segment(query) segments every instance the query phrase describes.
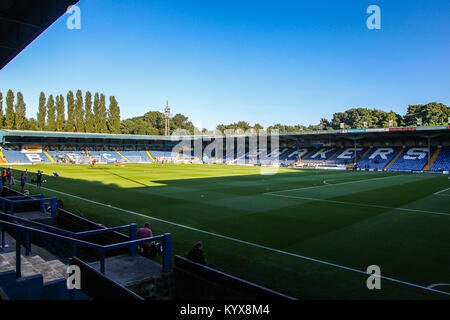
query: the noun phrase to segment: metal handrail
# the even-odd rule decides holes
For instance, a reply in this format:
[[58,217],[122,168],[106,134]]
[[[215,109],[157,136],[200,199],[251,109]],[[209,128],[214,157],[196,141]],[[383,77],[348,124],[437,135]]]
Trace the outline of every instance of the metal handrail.
[[55,233],[58,233],[69,237],[78,238],[88,236],[101,234],[109,232],[113,232],[128,229],[132,230],[135,224],[126,225],[115,227],[85,231],[75,232],[70,231],[45,224],[16,216],[0,212],[0,220],[15,221],[30,225],[35,227]]
[[[46,198],[44,194],[40,194],[42,195],[24,196],[1,197],[0,196],[0,201],[2,204],[2,211],[6,212],[6,204],[9,203],[9,213],[12,214],[14,213],[14,204],[21,203],[31,203],[33,202],[40,203],[40,212],[46,212],[45,207],[45,201],[51,201],[51,215],[53,218],[56,214],[56,197]],[[38,199],[32,199],[36,197]]]
[[[130,229],[130,241],[123,242],[109,245],[101,245],[66,236],[37,229],[9,222],[0,220],[0,225],[2,237],[2,247],[5,247],[5,239],[4,237],[5,227],[15,230],[16,236],[16,277],[21,278],[21,239],[22,233],[25,233],[26,241],[25,245],[26,255],[30,255],[30,234],[36,234],[45,237],[71,243],[74,248],[73,256],[76,256],[76,250],[77,246],[85,247],[94,249],[98,251],[100,256],[100,272],[104,274],[105,272],[105,252],[107,251],[124,247],[130,247],[130,255],[137,255],[137,245],[146,242],[152,242],[158,240],[163,239],[163,271],[168,273],[171,269],[171,234],[167,233],[163,235],[140,239],[136,239],[137,235],[137,228],[135,223],[128,226]],[[121,226],[122,227],[110,228],[113,229],[117,229],[125,227]],[[105,230],[105,232],[112,230]]]

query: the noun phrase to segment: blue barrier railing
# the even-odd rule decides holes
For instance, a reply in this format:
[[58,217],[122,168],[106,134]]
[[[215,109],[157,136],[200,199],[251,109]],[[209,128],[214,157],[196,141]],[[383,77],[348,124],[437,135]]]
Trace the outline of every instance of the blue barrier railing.
[[40,212],[46,212],[46,203],[49,202],[51,206],[51,215],[53,218],[56,214],[57,205],[56,201],[56,197],[47,198],[42,194],[41,195],[23,196],[0,197],[1,207],[3,212],[8,212],[6,213],[14,214],[14,205],[22,203],[40,203]]
[[47,231],[63,235],[74,238],[79,238],[85,236],[97,235],[100,234],[128,229],[130,229],[130,233],[132,233],[133,226],[134,224],[119,226],[117,227],[105,228],[93,230],[77,232],[74,232],[59,228],[49,225],[12,215],[0,212],[0,220],[12,221],[17,222],[41,229]]
[[[30,234],[36,234],[46,238],[54,239],[72,244],[74,248],[73,256],[76,256],[76,249],[78,246],[97,250],[100,256],[100,272],[105,274],[105,252],[112,250],[126,247],[130,247],[130,255],[137,255],[137,246],[140,244],[161,240],[163,241],[163,272],[169,272],[171,269],[171,234],[167,233],[163,235],[147,238],[137,239],[137,225],[134,224],[106,229],[88,231],[76,233],[41,224],[27,220],[26,223],[56,232],[65,233],[63,235],[33,228],[18,224],[0,220],[1,246],[5,248],[5,227],[9,228],[15,231],[16,239],[16,277],[21,278],[21,244],[22,234],[25,234],[25,245],[26,255],[29,255],[31,251]],[[130,241],[107,245],[101,245],[77,239],[78,237],[122,230],[127,228],[130,230]],[[20,220],[24,222],[22,218],[7,216],[8,220]],[[4,219],[6,214],[0,212],[0,216]]]

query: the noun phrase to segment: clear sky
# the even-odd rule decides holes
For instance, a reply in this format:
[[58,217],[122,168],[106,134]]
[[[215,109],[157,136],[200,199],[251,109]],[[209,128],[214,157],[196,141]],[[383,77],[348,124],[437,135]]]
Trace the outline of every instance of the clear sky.
[[[333,113],[352,107],[380,108],[404,114],[408,105],[437,101],[450,105],[450,0],[383,1],[379,0],[318,0],[314,1],[256,0],[130,0],[124,1],[80,0],[81,30],[69,30],[66,26],[68,13],[53,25],[0,72],[0,90],[5,94],[9,88],[23,92],[27,106],[27,117],[36,117],[39,92],[65,94],[70,90],[97,91],[116,96],[121,108],[122,119],[141,115],[150,110],[163,110],[167,98],[174,113],[184,113],[199,127],[213,129],[218,124],[242,120],[267,126],[271,124],[316,124],[321,117],[331,118]],[[368,30],[366,8],[373,3],[381,7],[381,30]]]

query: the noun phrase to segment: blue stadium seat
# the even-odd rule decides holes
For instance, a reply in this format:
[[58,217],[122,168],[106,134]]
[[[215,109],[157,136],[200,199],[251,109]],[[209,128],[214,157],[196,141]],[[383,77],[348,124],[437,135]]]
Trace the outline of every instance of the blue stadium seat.
[[429,171],[450,171],[450,148],[448,147],[443,147],[440,152],[434,163],[429,169]]
[[[410,147],[403,151],[403,152],[390,167],[388,170],[391,171],[418,171],[422,170],[428,161],[428,152],[429,152],[427,147]],[[430,156],[434,153],[435,148],[431,148],[431,152]]]
[[364,169],[384,169],[389,163],[398,153],[402,147],[373,147],[372,149],[364,158],[357,162],[357,167]]
[[[354,161],[355,155],[355,148],[351,147],[349,148],[345,148],[336,154],[331,158],[327,162],[333,163],[337,163],[342,164],[347,163],[351,163]],[[361,147],[357,147],[356,150],[356,159],[359,159],[367,150],[367,148]]]

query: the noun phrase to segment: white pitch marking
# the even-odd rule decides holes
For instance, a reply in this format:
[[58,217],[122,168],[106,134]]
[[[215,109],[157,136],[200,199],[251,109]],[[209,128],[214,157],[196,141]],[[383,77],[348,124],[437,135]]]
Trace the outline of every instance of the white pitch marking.
[[450,195],[446,195],[446,194],[441,195],[440,193],[442,193],[450,189],[450,188],[447,188],[438,192],[434,193],[434,195],[446,196],[450,196]]
[[[408,175],[396,175],[392,176],[353,181],[333,184],[326,183],[326,180],[322,181],[327,185],[314,186],[301,188],[291,189],[277,191],[267,192],[263,195],[282,197],[312,201],[317,201],[348,205],[360,206],[387,209],[395,210],[416,212],[432,214],[441,215],[445,215],[450,216],[450,213],[439,212],[423,210],[393,207],[360,203],[331,200],[315,198],[296,196],[282,195],[278,193],[310,189],[330,186],[334,186],[346,184],[377,180],[405,176],[410,176]],[[442,192],[446,190],[442,190]]]
[[428,214],[443,215],[450,216],[450,213],[430,211],[416,209],[402,208],[385,206],[369,204],[361,203],[350,202],[331,200],[306,197],[296,196],[282,195],[272,192],[268,193],[264,193],[264,195],[272,196],[289,198],[305,200],[312,201],[326,202],[346,205],[350,205],[368,207],[387,209],[393,210],[406,211],[424,213]]
[[[377,276],[362,270],[357,269],[309,257],[269,247],[246,241],[222,235],[199,229],[183,225],[169,221],[135,212],[125,209],[113,206],[109,206],[103,203],[98,202],[52,189],[44,187],[39,188],[58,193],[92,203],[125,212],[130,214],[147,218],[190,230],[206,234],[220,238],[240,243],[259,248],[274,252],[299,258],[305,260],[311,261],[349,271],[371,276]],[[385,276],[379,276],[380,278],[405,285],[450,296],[450,293],[408,282]],[[37,188],[36,186],[32,185],[33,187]]]
[[408,175],[392,175],[394,176],[383,177],[366,179],[362,180],[352,181],[345,182],[333,184],[329,184],[316,186],[305,187],[292,189],[288,189],[284,190],[270,192],[272,193],[276,193],[293,191],[311,189],[325,187],[330,186],[334,186],[347,184],[358,183],[368,181],[378,180],[392,178],[406,176],[410,176]]
[[432,289],[433,288],[439,286],[450,286],[450,283],[436,283],[438,284],[433,284],[428,286],[428,288]]

